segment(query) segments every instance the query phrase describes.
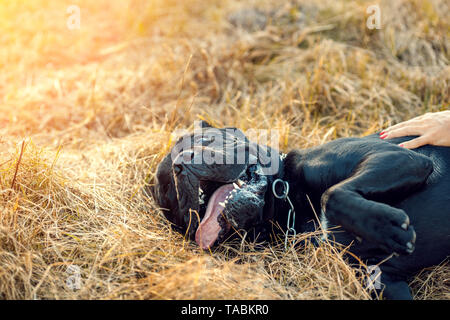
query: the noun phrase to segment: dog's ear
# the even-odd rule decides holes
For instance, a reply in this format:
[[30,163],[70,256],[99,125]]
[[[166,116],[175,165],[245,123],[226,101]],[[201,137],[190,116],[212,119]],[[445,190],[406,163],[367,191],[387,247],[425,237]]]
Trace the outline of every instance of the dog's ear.
[[213,128],[213,126],[211,124],[204,120],[202,120],[198,123],[200,123],[200,128]]

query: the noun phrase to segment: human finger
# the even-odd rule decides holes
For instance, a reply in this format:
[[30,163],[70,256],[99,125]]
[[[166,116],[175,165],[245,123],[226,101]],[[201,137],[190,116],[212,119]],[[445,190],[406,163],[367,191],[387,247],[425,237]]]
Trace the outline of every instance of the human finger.
[[383,139],[390,139],[398,137],[406,136],[411,135],[421,135],[425,133],[427,127],[415,125],[413,126],[409,126],[403,127],[389,131],[387,131],[380,133],[380,138]]
[[409,149],[413,149],[429,144],[428,137],[426,136],[421,136],[419,137],[408,141],[402,142],[404,143],[399,144],[399,146]]

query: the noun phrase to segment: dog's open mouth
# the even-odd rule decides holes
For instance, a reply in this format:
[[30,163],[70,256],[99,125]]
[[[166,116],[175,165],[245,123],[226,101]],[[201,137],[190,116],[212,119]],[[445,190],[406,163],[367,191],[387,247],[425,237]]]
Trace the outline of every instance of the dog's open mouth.
[[223,241],[230,231],[232,227],[236,230],[242,229],[247,230],[263,219],[263,213],[265,202],[265,195],[268,184],[267,177],[258,173],[258,166],[252,165],[247,170],[246,174],[243,175],[233,183],[215,183],[210,181],[200,182],[199,199],[201,220],[195,234],[195,240],[202,249],[207,249],[213,246],[217,242]]
[[[205,214],[198,227],[195,236],[195,240],[202,249],[208,249],[215,243],[220,236],[227,234],[232,225],[228,222],[224,213],[225,209],[232,198],[235,191],[239,190],[246,183],[238,179],[235,183],[227,184],[221,186],[215,190],[208,200]],[[200,189],[199,195],[200,199],[200,204],[204,204],[204,195],[203,190]]]

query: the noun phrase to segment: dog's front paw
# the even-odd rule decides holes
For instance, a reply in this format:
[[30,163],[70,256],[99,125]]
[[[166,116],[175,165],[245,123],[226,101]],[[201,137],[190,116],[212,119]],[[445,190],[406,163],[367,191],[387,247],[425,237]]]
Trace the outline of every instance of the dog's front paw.
[[362,236],[365,238],[378,244],[383,249],[393,253],[406,255],[407,254],[411,254],[415,248],[416,234],[414,228],[410,223],[408,215],[402,210],[393,208],[390,210],[381,212],[377,214],[372,214],[365,217],[365,222],[367,234]]

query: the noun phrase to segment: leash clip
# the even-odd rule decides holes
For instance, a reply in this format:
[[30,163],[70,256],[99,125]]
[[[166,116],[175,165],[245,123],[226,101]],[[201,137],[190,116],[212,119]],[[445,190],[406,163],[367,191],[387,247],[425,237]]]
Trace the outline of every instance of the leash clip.
[[[295,212],[294,207],[288,195],[289,191],[289,184],[288,182],[281,179],[276,179],[272,184],[272,191],[275,197],[282,200],[286,201],[289,203],[290,207],[288,214],[287,223],[287,230],[285,234],[285,250],[289,249],[287,244],[289,235],[295,236],[296,235],[295,224]],[[280,183],[284,186],[283,191],[281,195],[276,192],[276,183]]]

